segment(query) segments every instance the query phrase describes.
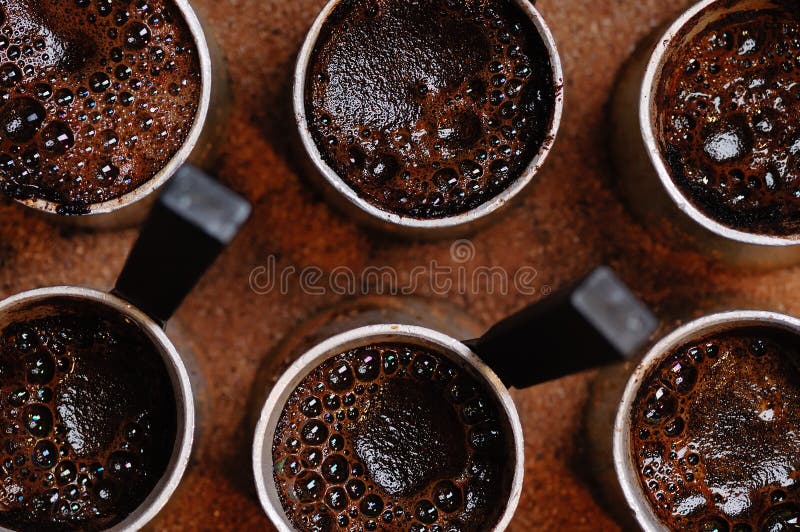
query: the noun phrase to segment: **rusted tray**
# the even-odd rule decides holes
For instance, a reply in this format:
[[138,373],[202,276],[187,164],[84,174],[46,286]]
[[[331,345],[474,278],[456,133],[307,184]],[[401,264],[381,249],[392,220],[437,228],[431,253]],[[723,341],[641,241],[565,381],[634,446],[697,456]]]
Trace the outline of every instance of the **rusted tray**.
[[[665,327],[708,310],[738,306],[765,307],[800,315],[800,277],[795,269],[759,274],[722,269],[690,251],[674,251],[655,241],[631,218],[616,195],[606,145],[609,130],[605,108],[619,68],[641,39],[687,6],[686,0],[541,0],[538,4],[559,43],[566,76],[565,118],[553,153],[523,202],[501,222],[473,237],[467,255],[451,254],[452,242],[412,244],[372,235],[331,210],[305,182],[287,141],[292,124],[288,97],[294,58],[306,31],[325,0],[193,0],[213,29],[228,61],[233,99],[233,116],[224,140],[224,158],[218,170],[219,177],[255,202],[255,214],[243,234],[187,300],[169,330],[183,351],[192,354],[201,383],[198,393],[201,430],[192,463],[181,487],[152,527],[165,530],[271,530],[256,499],[251,481],[249,407],[256,370],[286,334],[301,322],[339,301],[342,296],[304,294],[295,273],[283,294],[279,288],[262,295],[251,290],[250,277],[256,267],[268,267],[274,255],[277,270],[315,266],[327,273],[339,265],[360,272],[369,265],[391,265],[403,279],[415,267],[436,262],[453,268],[453,285],[448,293],[436,293],[427,275],[420,279],[417,295],[451,301],[485,326],[603,262],[610,264],[665,320]],[[614,517],[620,508],[596,494],[608,492],[614,484],[591,473],[603,467],[603,431],[587,430],[587,424],[601,425],[599,394],[592,390],[605,385],[608,372],[593,372],[513,394],[523,416],[527,452],[525,489],[512,531],[556,530],[591,531],[625,529]],[[136,235],[136,230],[102,234],[82,232],[56,227],[15,206],[0,203],[0,296],[44,285],[73,284],[110,288]],[[523,267],[535,269],[536,275],[525,294],[511,286],[507,293],[458,289],[459,267],[468,273],[480,265],[500,266],[512,275]]]

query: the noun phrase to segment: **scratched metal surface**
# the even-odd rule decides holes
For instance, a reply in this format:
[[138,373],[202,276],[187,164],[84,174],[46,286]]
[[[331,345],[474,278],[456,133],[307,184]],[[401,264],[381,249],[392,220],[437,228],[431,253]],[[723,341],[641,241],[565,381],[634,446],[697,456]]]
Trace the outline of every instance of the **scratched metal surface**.
[[[605,144],[609,132],[605,107],[618,70],[637,42],[687,5],[686,0],[540,0],[539,5],[559,43],[566,75],[565,118],[553,153],[523,202],[499,223],[472,237],[473,255],[470,260],[451,256],[451,242],[409,243],[371,234],[331,210],[302,178],[286,139],[291,128],[288,90],[294,58],[305,33],[325,0],[194,0],[217,38],[229,65],[234,113],[223,139],[224,156],[218,168],[218,177],[252,199],[256,211],[244,232],[183,305],[171,327],[181,347],[194,353],[195,367],[206,383],[199,391],[202,430],[191,465],[180,489],[152,527],[161,530],[271,529],[255,497],[251,479],[249,411],[256,370],[282,337],[304,320],[341,299],[339,295],[306,295],[295,278],[283,293],[256,294],[249,286],[251,272],[275,256],[277,268],[317,266],[325,273],[344,265],[357,272],[371,265],[390,265],[403,275],[434,261],[454,269],[497,264],[512,273],[524,267],[535,267],[534,294],[491,294],[458,290],[455,282],[447,294],[436,294],[424,275],[417,294],[451,301],[485,326],[603,262],[613,265],[640,296],[666,318],[666,327],[710,309],[755,305],[800,315],[800,277],[794,268],[765,274],[731,271],[708,263],[693,251],[673,250],[652,238],[630,217],[615,192]],[[626,527],[614,518],[621,507],[600,495],[612,492],[613,482],[592,472],[608,466],[602,447],[610,436],[601,415],[613,403],[615,392],[596,392],[625,372],[588,373],[513,394],[523,418],[526,441],[526,486],[511,530],[615,531]],[[0,203],[0,297],[39,286],[69,283],[109,289],[135,237],[135,230],[107,233],[80,232],[57,227],[13,205]]]

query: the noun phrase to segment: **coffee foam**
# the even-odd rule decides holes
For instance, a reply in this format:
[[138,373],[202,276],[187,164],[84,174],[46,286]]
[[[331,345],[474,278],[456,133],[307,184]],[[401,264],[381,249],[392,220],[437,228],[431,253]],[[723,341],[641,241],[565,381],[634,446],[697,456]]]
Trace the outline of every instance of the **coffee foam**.
[[341,3],[330,16],[319,37],[313,53],[306,86],[305,103],[311,134],[326,163],[364,199],[385,210],[418,218],[436,218],[465,212],[496,197],[522,174],[542,146],[553,119],[555,96],[551,65],[545,44],[526,14],[511,0],[356,0]]
[[43,199],[61,205],[61,214],[85,213],[88,205],[107,201],[131,192],[156,175],[182,146],[193,124],[199,104],[201,84],[198,53],[191,33],[179,10],[171,0],[103,0],[99,1],[7,0],[0,8],[0,189],[16,199]]
[[71,529],[106,529],[123,520],[144,501],[165,471],[175,442],[177,416],[171,382],[160,356],[143,335],[118,319],[100,315],[71,313],[31,321],[14,323],[4,330],[0,339],[0,414],[4,435],[0,442],[0,455],[3,481],[0,487],[0,526],[26,530]]
[[333,357],[314,370],[295,389],[285,405],[273,439],[274,476],[284,512],[298,530],[457,530],[462,532],[486,530],[497,522],[509,495],[513,472],[507,458],[513,445],[510,428],[499,420],[500,406],[480,383],[438,355],[412,346],[393,344],[382,344],[358,349]]
[[725,225],[747,231],[772,235],[793,235],[800,232],[800,91],[800,10],[791,2],[779,2],[775,9],[739,12],[722,17],[672,52],[664,67],[656,98],[658,143],[674,181],[701,211]]
[[798,337],[781,330],[766,328],[743,328],[707,338],[682,347],[671,354],[644,379],[632,411],[631,443],[643,490],[659,518],[672,530],[784,530],[791,519],[800,518],[800,418],[800,354]]

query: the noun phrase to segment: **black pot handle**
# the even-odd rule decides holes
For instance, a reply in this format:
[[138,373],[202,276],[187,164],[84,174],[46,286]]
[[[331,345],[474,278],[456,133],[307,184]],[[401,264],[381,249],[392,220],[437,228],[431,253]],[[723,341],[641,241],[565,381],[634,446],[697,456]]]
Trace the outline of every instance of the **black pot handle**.
[[247,201],[193,166],[185,165],[175,175],[157,200],[119,277],[113,292],[148,314],[154,320],[163,326],[224,248],[229,244],[250,214],[250,206]]
[[608,267],[600,267],[584,278],[538,303],[532,305],[496,324],[483,337],[465,343],[489,365],[508,387],[523,388],[589,369],[620,361],[630,360],[645,344],[658,326],[658,320],[651,312]]

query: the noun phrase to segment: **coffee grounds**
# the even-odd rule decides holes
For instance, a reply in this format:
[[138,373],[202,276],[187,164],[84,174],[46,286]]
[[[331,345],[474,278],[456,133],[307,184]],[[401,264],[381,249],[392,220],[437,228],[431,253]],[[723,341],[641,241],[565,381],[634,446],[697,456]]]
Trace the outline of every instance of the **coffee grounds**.
[[434,530],[485,531],[497,523],[509,496],[513,474],[509,457],[513,455],[513,442],[509,427],[502,425],[498,413],[501,407],[481,384],[434,353],[406,345],[383,344],[358,349],[333,357],[311,372],[293,392],[283,409],[273,440],[274,476],[285,513],[297,529],[303,531],[349,530],[397,530],[419,532]]
[[643,382],[632,411],[631,443],[642,488],[659,518],[672,530],[777,531],[794,529],[800,517],[800,381],[800,343],[795,335],[774,328],[742,328],[707,338],[685,346],[668,356]]
[[176,413],[173,388],[161,357],[141,333],[118,319],[88,313],[70,314],[11,324],[4,330],[0,339],[0,421],[3,431],[0,440],[2,483],[0,489],[0,525],[17,530],[102,530],[120,522],[142,503],[162,476],[171,457],[176,436]]
[[17,199],[43,199],[60,205],[60,214],[84,214],[90,205],[118,198],[150,180],[169,162],[185,141],[194,122],[199,103],[201,84],[198,53],[191,33],[175,3],[169,0],[76,0],[6,0],[0,8],[0,190]]
[[725,225],[753,233],[784,236],[800,233],[800,81],[800,11],[794,3],[779,2],[780,8],[735,13],[713,23],[674,52],[674,57],[665,64],[656,102],[659,110],[656,129],[661,150],[675,182],[703,213]]
[[548,51],[536,28],[513,0],[344,0],[330,15],[314,49],[306,85],[306,112],[311,134],[325,162],[360,196],[383,210],[423,219],[437,218],[466,212],[494,198],[512,184],[524,172],[545,142],[554,115],[555,91]]

